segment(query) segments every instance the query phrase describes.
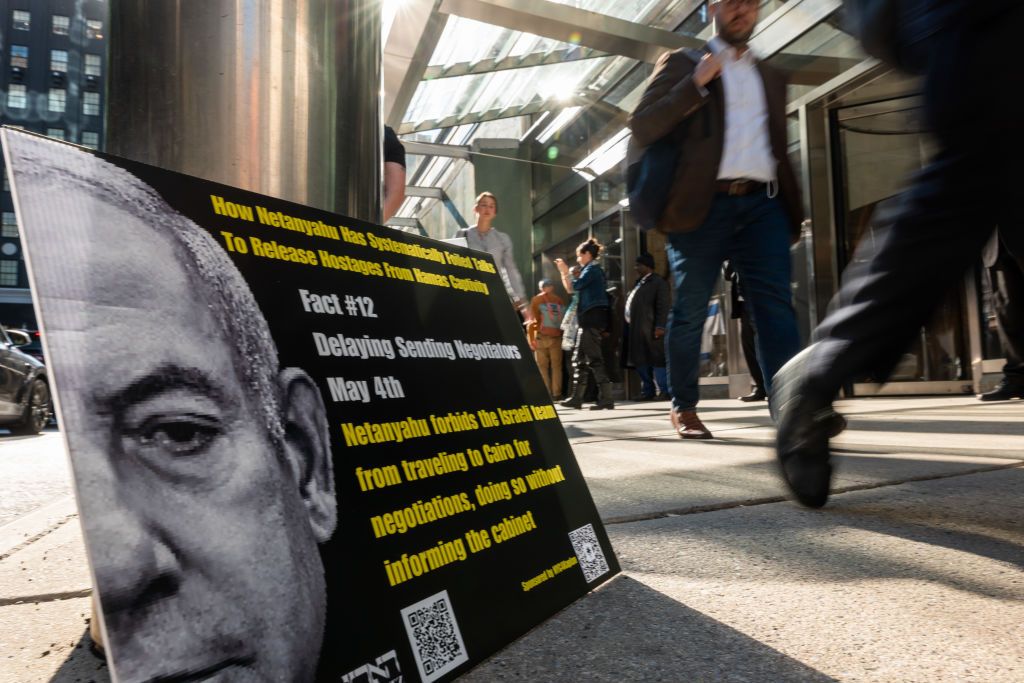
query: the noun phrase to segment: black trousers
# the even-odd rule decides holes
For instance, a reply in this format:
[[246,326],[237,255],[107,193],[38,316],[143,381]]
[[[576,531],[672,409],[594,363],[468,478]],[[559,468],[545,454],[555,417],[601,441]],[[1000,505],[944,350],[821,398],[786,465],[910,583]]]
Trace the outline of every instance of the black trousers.
[[595,385],[600,386],[611,381],[604,351],[603,334],[610,328],[610,308],[603,306],[589,308],[579,316],[580,327],[577,337],[572,358],[574,372],[575,392],[582,388],[588,388],[589,378],[592,377]]
[[573,356],[574,376],[577,386],[583,386],[588,377],[588,372],[592,375],[596,384],[600,385],[610,381],[604,358],[602,343],[602,328],[582,327],[579,331]]
[[742,305],[740,317],[741,347],[754,386],[763,391],[765,385],[763,373],[756,355],[756,333],[754,325],[745,305]]
[[[1006,358],[1003,372],[1007,380],[1017,386],[1024,386],[1024,235],[1019,227],[1015,234],[1021,244],[1015,245],[1015,253],[1011,253],[1004,244],[1000,244],[998,257],[994,265],[986,270],[993,296],[993,306],[996,316],[998,333]],[[1000,227],[1001,233],[1007,233],[1006,228]]]
[[925,112],[941,148],[933,162],[920,172],[895,214],[875,217],[884,234],[873,251],[860,253],[846,273],[838,296],[838,307],[818,326],[802,389],[820,401],[830,401],[844,384],[865,373],[887,378],[916,333],[926,323],[940,300],[979,259],[979,254],[997,224],[1019,235],[1023,228],[1024,152],[1024,99],[1019,94],[1020,67],[1015,35],[1024,21],[1024,6],[1018,6],[983,24],[944,28],[925,80]]

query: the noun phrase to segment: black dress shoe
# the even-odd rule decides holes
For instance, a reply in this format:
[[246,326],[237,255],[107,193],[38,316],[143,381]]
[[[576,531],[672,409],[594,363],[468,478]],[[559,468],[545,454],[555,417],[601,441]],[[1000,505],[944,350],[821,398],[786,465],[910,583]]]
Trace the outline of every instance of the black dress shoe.
[[812,398],[803,385],[804,367],[813,345],[792,359],[774,376],[772,406],[777,420],[777,458],[782,477],[794,498],[805,507],[818,508],[824,506],[828,499],[832,473],[829,446],[829,436],[845,427],[845,420],[831,408],[830,401]]
[[739,400],[743,402],[753,402],[762,401],[766,399],[766,395],[763,389],[758,387],[749,394],[744,396],[739,397]]
[[1024,399],[1024,387],[1021,383],[1008,381],[1005,376],[996,388],[988,392],[981,394],[978,398],[982,401],[1004,401],[1016,398]]

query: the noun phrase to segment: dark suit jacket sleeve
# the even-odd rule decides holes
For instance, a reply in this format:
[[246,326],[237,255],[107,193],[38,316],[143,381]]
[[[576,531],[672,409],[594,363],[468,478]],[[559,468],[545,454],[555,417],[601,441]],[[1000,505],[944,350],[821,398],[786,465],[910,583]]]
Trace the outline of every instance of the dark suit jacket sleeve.
[[637,107],[629,118],[628,123],[637,146],[645,147],[668,135],[682,122],[705,104],[706,98],[701,94],[692,78],[695,64],[683,51],[678,50],[662,55],[655,67],[648,85]]

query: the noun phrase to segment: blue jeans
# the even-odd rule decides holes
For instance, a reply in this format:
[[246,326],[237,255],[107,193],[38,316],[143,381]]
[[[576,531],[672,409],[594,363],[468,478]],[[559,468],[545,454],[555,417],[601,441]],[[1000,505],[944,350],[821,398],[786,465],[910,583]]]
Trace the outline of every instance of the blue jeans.
[[636,366],[635,369],[639,377],[641,384],[641,395],[644,397],[653,397],[660,392],[668,394],[667,367],[645,366]]
[[789,221],[780,198],[768,198],[763,191],[743,196],[716,194],[707,217],[700,227],[690,232],[669,234],[668,253],[675,284],[675,299],[669,320],[667,335],[668,373],[673,405],[675,410],[693,410],[699,401],[698,379],[701,336],[707,315],[709,299],[724,260],[729,258],[743,285],[746,303],[757,331],[756,347],[758,360],[765,378],[765,391],[771,395],[771,380],[782,365],[801,349],[795,313],[791,301],[790,279],[791,274]]

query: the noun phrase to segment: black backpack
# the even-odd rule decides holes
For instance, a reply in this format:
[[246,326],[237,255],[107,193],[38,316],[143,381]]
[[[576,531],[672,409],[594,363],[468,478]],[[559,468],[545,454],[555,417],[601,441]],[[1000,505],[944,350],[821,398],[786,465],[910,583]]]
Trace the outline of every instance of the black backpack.
[[[627,165],[626,182],[631,214],[640,228],[645,231],[654,228],[664,211],[667,202],[678,160],[679,152],[670,135],[644,148],[634,147],[631,138],[627,151]],[[637,158],[631,161],[631,154]]]

